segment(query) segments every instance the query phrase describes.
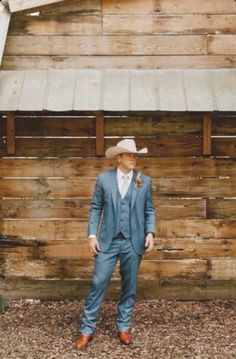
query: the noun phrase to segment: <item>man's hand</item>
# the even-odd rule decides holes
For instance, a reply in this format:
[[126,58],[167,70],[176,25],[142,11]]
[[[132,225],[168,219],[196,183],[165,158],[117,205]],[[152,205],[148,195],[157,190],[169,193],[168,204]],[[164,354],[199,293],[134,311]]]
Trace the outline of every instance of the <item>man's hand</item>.
[[97,255],[100,250],[99,244],[97,238],[95,237],[91,238],[90,239],[89,244],[89,248],[91,253],[93,256]]
[[146,235],[145,242],[145,248],[148,248],[145,251],[145,253],[151,252],[154,248],[154,238],[153,233],[149,233]]

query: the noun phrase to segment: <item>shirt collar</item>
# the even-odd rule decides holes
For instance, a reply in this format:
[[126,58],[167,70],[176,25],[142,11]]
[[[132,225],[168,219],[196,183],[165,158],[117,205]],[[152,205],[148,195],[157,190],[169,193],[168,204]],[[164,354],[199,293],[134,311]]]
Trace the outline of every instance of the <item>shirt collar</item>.
[[[122,172],[118,166],[117,169],[117,174],[118,178],[122,178],[122,177],[125,173],[123,171]],[[131,170],[125,175],[128,175],[129,179],[131,179],[133,175],[133,170]]]

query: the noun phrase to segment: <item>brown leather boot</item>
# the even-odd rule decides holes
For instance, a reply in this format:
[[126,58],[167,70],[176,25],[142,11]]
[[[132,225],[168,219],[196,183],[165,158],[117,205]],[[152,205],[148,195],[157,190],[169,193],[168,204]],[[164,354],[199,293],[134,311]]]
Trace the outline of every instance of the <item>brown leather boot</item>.
[[79,349],[84,349],[89,343],[92,339],[92,334],[88,335],[84,334],[81,333],[76,339],[75,344],[76,348]]
[[118,334],[118,336],[120,340],[121,344],[128,345],[132,343],[132,339],[131,334],[127,331],[119,331]]

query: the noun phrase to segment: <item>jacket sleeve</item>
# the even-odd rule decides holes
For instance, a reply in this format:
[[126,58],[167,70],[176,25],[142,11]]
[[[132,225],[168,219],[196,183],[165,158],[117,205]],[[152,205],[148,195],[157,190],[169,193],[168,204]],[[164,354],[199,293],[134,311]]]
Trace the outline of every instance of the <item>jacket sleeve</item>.
[[89,212],[88,228],[87,233],[88,237],[91,234],[96,234],[97,236],[98,228],[103,208],[104,199],[103,201],[103,187],[101,181],[100,175],[99,175],[96,181],[95,187],[93,195]]
[[155,223],[156,219],[154,205],[153,207],[152,188],[152,181],[150,177],[147,193],[145,207],[145,234],[152,232],[155,236]]

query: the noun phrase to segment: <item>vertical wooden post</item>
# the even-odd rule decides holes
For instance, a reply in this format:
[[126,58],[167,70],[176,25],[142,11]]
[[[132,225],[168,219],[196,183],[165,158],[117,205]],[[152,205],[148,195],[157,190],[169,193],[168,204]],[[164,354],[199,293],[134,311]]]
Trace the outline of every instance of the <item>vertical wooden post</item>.
[[96,117],[96,155],[99,156],[104,156],[104,116],[102,111],[97,111],[94,113]]
[[7,114],[6,132],[7,142],[7,154],[15,154],[15,119],[13,113],[9,112]]
[[212,128],[212,117],[211,113],[205,113],[203,117],[203,155],[211,155],[212,151],[212,142],[211,138]]

